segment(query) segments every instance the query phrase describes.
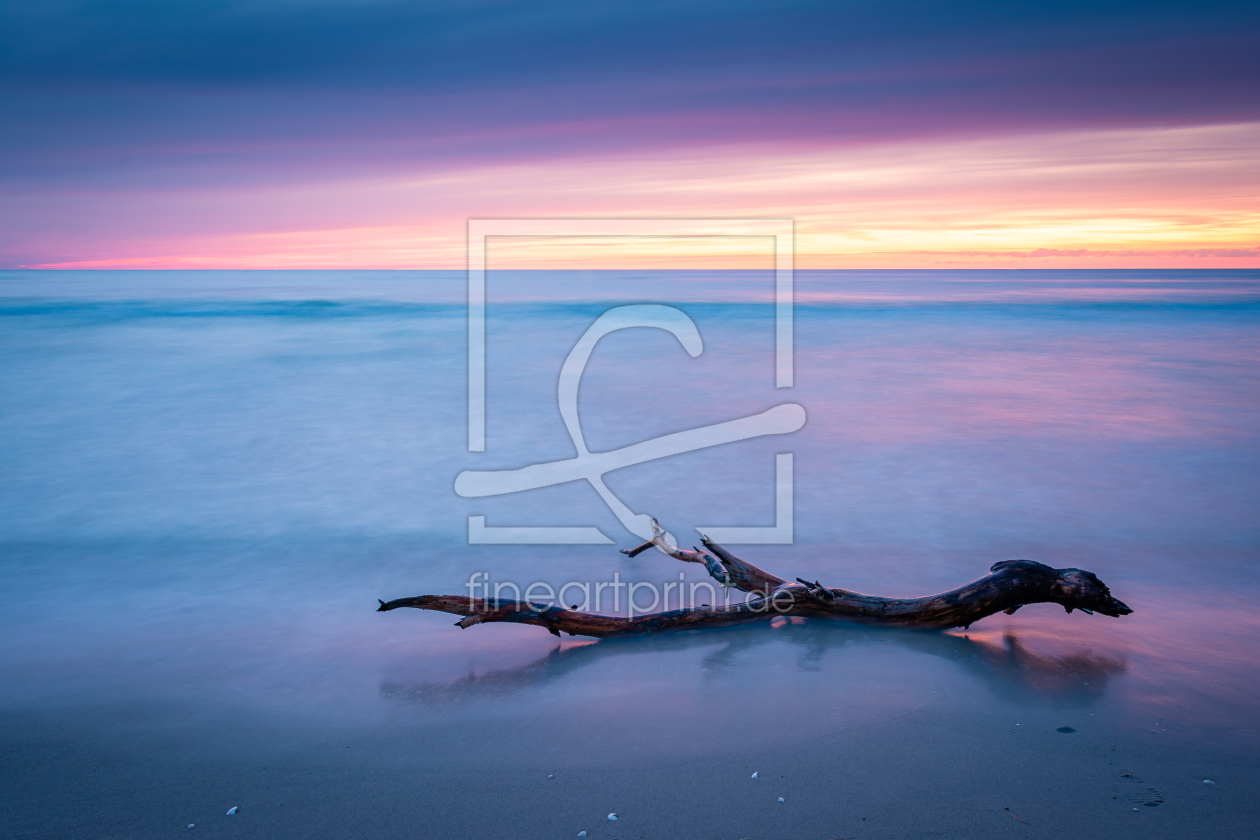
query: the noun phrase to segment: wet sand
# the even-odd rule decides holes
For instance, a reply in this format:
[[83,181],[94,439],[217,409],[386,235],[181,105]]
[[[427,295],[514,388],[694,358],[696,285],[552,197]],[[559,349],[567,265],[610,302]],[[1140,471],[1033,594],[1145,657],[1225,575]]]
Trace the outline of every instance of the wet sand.
[[1258,735],[1245,725],[1246,698],[1167,696],[1177,682],[1139,652],[1099,652],[1051,630],[1090,629],[1087,618],[1034,607],[1032,620],[1001,619],[964,636],[874,630],[809,622],[613,643],[549,645],[537,628],[483,628],[485,637],[516,648],[522,664],[435,682],[406,676],[413,667],[397,662],[377,685],[375,707],[282,701],[267,713],[218,689],[176,702],[82,704],[4,715],[2,725],[6,837],[173,837],[194,823],[193,836],[298,838],[383,837],[574,837],[584,829],[590,838],[1093,837],[1245,837],[1260,818]]

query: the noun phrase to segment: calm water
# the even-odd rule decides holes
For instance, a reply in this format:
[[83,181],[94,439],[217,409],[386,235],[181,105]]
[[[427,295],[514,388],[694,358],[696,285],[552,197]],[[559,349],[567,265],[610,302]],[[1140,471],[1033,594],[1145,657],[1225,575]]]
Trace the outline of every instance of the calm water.
[[[255,796],[257,812],[319,784],[333,759],[339,778],[430,759],[456,771],[486,764],[583,769],[731,758],[770,747],[807,751],[820,738],[877,732],[934,714],[961,739],[1048,738],[1062,724],[1076,729],[1075,742],[1137,755],[1185,755],[1141,819],[1234,812],[1255,793],[1260,577],[1260,272],[804,272],[798,277],[795,388],[774,389],[772,278],[760,272],[490,273],[487,452],[466,451],[464,278],[456,272],[0,272],[0,710],[8,757],[3,769],[17,836],[159,836]],[[774,453],[795,452],[795,545],[735,548],[770,571],[883,595],[928,594],[974,579],[997,560],[1022,557],[1095,571],[1136,613],[1117,620],[1039,605],[950,634],[902,633],[810,623],[615,643],[558,642],[541,629],[498,625],[459,630],[445,614],[373,611],[377,598],[461,592],[473,571],[519,582],[703,579],[654,551],[628,561],[611,546],[467,546],[467,516],[483,514],[490,525],[595,525],[624,547],[635,543],[587,484],[575,483],[489,499],[460,499],[451,486],[460,470],[505,468],[573,456],[554,396],[560,364],[582,331],[609,305],[666,302],[686,311],[704,335],[705,352],[693,360],[661,330],[622,331],[602,340],[580,391],[584,433],[594,451],[799,402],[810,417],[801,432],[690,453],[609,474],[608,485],[634,510],[658,516],[681,540],[694,541],[694,524],[772,525]],[[384,744],[365,765],[312,755],[349,733]],[[267,789],[257,768],[306,762],[303,779]],[[596,784],[581,799],[598,818],[617,807]],[[1109,790],[1097,807],[1133,812]],[[275,816],[272,837],[300,824]],[[396,753],[398,733],[419,747]],[[1203,836],[1234,836],[1225,822]]]

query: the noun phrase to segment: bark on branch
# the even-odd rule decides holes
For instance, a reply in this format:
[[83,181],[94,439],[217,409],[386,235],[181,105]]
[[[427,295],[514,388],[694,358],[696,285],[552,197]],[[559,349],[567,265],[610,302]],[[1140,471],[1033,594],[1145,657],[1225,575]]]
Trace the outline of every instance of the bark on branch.
[[706,537],[701,540],[705,548],[680,549],[672,545],[658,526],[654,540],[622,553],[633,556],[655,545],[679,561],[703,564],[717,583],[754,595],[746,603],[685,608],[630,618],[611,616],[515,600],[446,595],[425,595],[380,602],[379,612],[409,607],[464,616],[456,625],[464,628],[487,622],[512,622],[541,626],[558,636],[562,633],[600,638],[735,625],[770,620],[780,615],[828,618],[894,626],[941,630],[968,626],[1000,611],[1010,614],[1025,604],[1049,602],[1061,604],[1069,614],[1075,609],[1117,617],[1132,613],[1093,573],[1077,569],[1056,569],[1031,560],[998,561],[988,575],[958,588],[936,595],[907,599],[872,596],[802,580],[789,582],[738,558]]

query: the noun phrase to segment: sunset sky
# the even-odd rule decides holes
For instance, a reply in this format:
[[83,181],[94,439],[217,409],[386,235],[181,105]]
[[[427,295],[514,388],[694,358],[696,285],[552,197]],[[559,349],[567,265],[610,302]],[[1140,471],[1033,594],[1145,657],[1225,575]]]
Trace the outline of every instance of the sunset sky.
[[[1254,2],[712,2],[554,3],[261,0],[202,3],[29,1],[0,6],[0,268],[457,268],[463,266],[468,218],[563,217],[743,217],[796,219],[800,268],[1259,267],[1260,250],[1260,6]],[[491,266],[768,266],[769,244],[755,240],[545,240],[492,243]]]

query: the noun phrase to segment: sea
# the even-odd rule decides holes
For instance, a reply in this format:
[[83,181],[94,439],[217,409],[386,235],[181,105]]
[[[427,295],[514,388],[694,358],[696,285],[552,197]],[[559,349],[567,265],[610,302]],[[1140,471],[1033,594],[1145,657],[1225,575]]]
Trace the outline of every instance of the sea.
[[[488,271],[482,349],[470,352],[468,279],[463,271],[0,271],[0,776],[6,837],[312,836],[683,837],[1136,836],[1251,837],[1260,806],[1260,270],[796,271],[790,310],[778,305],[771,270]],[[983,576],[994,562],[1022,558],[1095,572],[1134,613],[1118,619],[1039,604],[942,634],[787,618],[751,627],[602,642],[509,623],[454,627],[455,615],[406,609],[377,613],[378,601],[424,594],[469,594],[472,580],[546,593],[609,581],[640,583],[638,611],[668,582],[675,598],[708,576],[653,549],[630,559],[617,551],[640,543],[588,479],[469,499],[455,492],[457,475],[573,459],[577,451],[561,409],[561,368],[586,331],[612,307],[667,306],[695,325],[704,346],[694,357],[668,330],[639,325],[605,334],[582,371],[576,409],[584,444],[596,454],[796,403],[807,415],[803,428],[650,459],[606,473],[606,491],[633,513],[655,517],[686,547],[706,528],[774,528],[773,540],[728,547],[769,572],[882,596],[930,595]],[[594,541],[552,545],[519,539],[538,527],[580,529]],[[470,358],[484,357],[484,403],[470,396]],[[484,405],[484,451],[470,451],[470,418]],[[792,341],[775,345],[787,311]]]

